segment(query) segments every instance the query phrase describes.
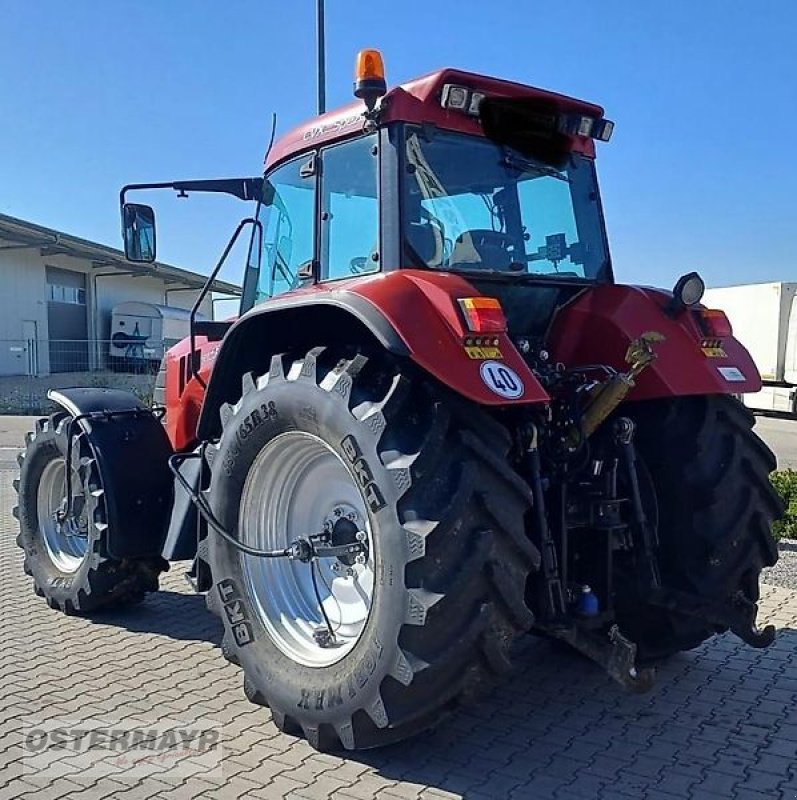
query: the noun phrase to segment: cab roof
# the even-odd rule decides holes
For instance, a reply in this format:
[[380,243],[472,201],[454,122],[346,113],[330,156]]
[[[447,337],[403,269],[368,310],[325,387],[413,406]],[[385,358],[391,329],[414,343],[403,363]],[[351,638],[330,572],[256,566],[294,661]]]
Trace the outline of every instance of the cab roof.
[[[426,123],[450,130],[479,135],[484,135],[479,119],[459,111],[442,108],[441,101],[443,87],[449,83],[482,93],[488,98],[537,100],[562,112],[599,118],[603,116],[603,108],[598,105],[553,92],[514,82],[450,68],[445,68],[392,88],[381,100],[380,123],[400,121],[419,124]],[[278,163],[324,144],[348,138],[363,131],[365,104],[358,101],[314,118],[298,126],[276,141],[267,157],[265,165],[266,171]],[[572,150],[594,158],[594,143],[589,137],[572,136]]]

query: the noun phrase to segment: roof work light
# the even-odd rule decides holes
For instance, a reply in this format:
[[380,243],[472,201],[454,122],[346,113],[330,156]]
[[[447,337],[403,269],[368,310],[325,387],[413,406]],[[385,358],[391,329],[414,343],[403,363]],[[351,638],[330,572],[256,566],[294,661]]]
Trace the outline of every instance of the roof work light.
[[466,87],[452,84],[444,84],[441,96],[441,106],[446,109],[459,111],[477,117],[479,116],[481,104],[485,97],[483,93],[471,90]]
[[608,142],[612,135],[614,128],[614,122],[603,118],[595,118],[583,115],[566,115],[561,118],[559,124],[560,131],[567,134],[593,138],[601,141]]
[[677,281],[672,291],[672,298],[665,308],[666,313],[674,317],[686,308],[697,305],[701,300],[705,291],[705,284],[703,280],[697,272],[690,272],[680,277]]
[[357,56],[355,70],[354,95],[364,101],[369,112],[373,111],[377,100],[385,94],[387,90],[384,65],[381,53],[375,49],[366,49],[360,51]]

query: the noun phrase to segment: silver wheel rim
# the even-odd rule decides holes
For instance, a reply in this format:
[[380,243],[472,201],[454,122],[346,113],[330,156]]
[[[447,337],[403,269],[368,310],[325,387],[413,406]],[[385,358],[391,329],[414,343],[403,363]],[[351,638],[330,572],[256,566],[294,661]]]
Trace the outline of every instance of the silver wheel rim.
[[87,537],[88,527],[85,505],[85,497],[81,479],[75,470],[72,471],[73,505],[74,515],[60,523],[57,518],[57,513],[66,509],[65,465],[63,460],[59,458],[51,461],[45,466],[40,479],[37,492],[37,512],[39,532],[52,562],[61,572],[74,573],[84,560],[87,551],[88,541]]
[[[242,542],[258,549],[282,549],[298,539],[330,530],[339,516],[346,516],[364,534],[367,553],[362,563],[346,564],[331,558],[315,559],[315,566],[288,558],[267,559],[241,554],[244,577],[255,610],[276,646],[295,662],[312,667],[326,667],[342,659],[356,644],[365,628],[373,601],[374,575],[374,553],[370,523],[364,501],[352,474],[339,456],[322,439],[304,432],[292,431],[278,435],[262,449],[255,460],[245,482],[240,505],[239,535]],[[318,633],[328,630],[314,591],[311,571],[314,567],[322,604],[335,635],[333,643],[318,644]]]

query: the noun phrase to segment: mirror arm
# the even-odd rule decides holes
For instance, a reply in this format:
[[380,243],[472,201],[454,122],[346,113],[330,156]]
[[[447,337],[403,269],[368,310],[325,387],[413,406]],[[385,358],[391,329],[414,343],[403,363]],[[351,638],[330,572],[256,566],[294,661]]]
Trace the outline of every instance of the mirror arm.
[[182,196],[191,191],[210,193],[223,193],[232,195],[246,201],[256,200],[262,196],[264,177],[250,177],[247,178],[196,180],[169,182],[130,184],[123,187],[120,192],[120,205],[125,205],[127,192],[137,190],[172,189]]
[[201,305],[205,298],[211,290],[213,284],[220,270],[243,230],[249,225],[253,225],[257,231],[259,240],[259,253],[262,249],[262,239],[263,235],[262,224],[259,220],[250,217],[244,219],[240,222],[225,248],[218,262],[206,281],[195,302],[190,312],[189,319],[190,332],[189,336],[190,342],[190,352],[189,365],[191,376],[197,379],[203,389],[207,389],[207,382],[199,375],[199,369],[201,365],[201,354],[196,348],[196,316]]

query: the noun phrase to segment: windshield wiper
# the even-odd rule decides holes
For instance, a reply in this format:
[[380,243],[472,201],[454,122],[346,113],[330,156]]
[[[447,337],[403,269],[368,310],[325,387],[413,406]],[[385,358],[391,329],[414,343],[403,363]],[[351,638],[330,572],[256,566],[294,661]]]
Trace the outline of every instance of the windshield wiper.
[[504,149],[504,155],[502,160],[502,164],[523,173],[532,173],[538,176],[544,176],[551,177],[569,183],[569,178],[554,168],[542,165],[535,161],[526,158],[514,151],[508,149]]
[[507,282],[572,283],[583,283],[588,284],[595,283],[597,279],[584,276],[578,276],[571,273],[566,274],[542,272],[529,272],[521,270],[456,266],[435,268],[435,271],[440,271],[466,275],[470,278],[483,277],[490,279],[499,279]]
[[448,271],[458,273],[462,273],[484,275],[498,275],[504,277],[517,277],[530,274],[525,269],[524,265],[518,264],[518,269],[501,269],[486,267],[470,267],[466,266],[444,267],[438,268],[442,271]]

